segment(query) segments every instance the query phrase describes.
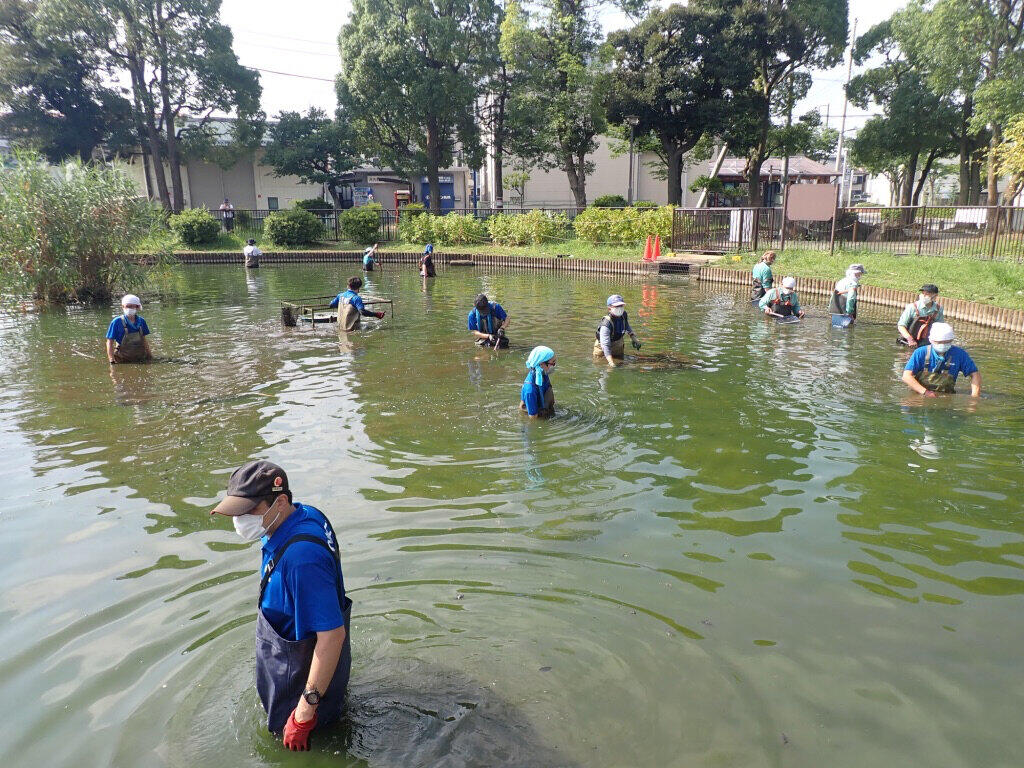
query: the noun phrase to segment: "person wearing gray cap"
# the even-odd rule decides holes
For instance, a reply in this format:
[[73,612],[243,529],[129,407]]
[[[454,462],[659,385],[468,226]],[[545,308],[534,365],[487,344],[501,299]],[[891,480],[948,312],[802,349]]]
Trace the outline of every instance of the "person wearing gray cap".
[[237,533],[246,541],[262,540],[262,563],[256,627],[256,686],[267,717],[268,730],[283,735],[283,745],[294,751],[307,751],[312,729],[341,718],[351,666],[350,629],[352,602],[346,595],[337,538],[327,517],[312,506],[294,502],[285,471],[269,461],[253,461],[235,470],[229,479],[226,497],[210,512],[230,517]]
[[857,312],[857,296],[859,288],[859,280],[862,275],[867,274],[863,264],[856,263],[850,265],[846,271],[845,277],[835,283],[829,306],[829,311],[832,315],[845,316],[851,319],[846,322],[851,323],[855,320]]
[[595,340],[592,353],[596,357],[604,356],[610,366],[617,366],[617,360],[624,359],[624,337],[628,334],[634,349],[640,350],[641,345],[629,323],[628,316],[625,310],[625,302],[622,296],[616,294],[607,298],[608,313],[601,321],[595,333]]

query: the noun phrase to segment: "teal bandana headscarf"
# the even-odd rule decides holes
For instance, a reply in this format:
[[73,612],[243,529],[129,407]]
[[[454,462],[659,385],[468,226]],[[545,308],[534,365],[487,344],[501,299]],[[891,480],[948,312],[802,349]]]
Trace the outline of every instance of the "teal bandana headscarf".
[[543,373],[539,364],[547,362],[552,359],[555,355],[554,351],[550,348],[545,346],[536,346],[530,353],[526,362],[526,367],[530,370],[534,370],[534,381],[538,387],[543,386]]

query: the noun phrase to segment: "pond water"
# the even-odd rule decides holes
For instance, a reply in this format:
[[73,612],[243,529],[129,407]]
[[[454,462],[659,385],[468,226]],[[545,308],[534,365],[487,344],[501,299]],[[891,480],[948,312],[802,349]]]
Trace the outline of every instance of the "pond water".
[[[351,272],[351,265],[289,266],[247,274],[237,267],[186,268],[181,299],[145,306],[157,355],[184,361],[107,369],[100,340],[111,310],[58,311],[0,318],[0,478],[0,764],[10,766],[491,765],[650,766],[1011,766],[1022,754],[1020,640],[1024,635],[1024,414],[1020,339],[958,329],[985,376],[986,397],[918,398],[897,381],[907,353],[894,345],[893,313],[869,307],[855,330],[831,330],[822,306],[799,326],[768,325],[733,289],[665,281],[450,269],[424,287],[410,266],[375,273],[366,292],[395,297],[395,318],[353,335],[281,326],[278,299],[336,292]],[[225,520],[208,517],[233,467],[264,456],[285,466],[298,499],[325,510],[339,534],[347,586],[354,601],[351,713],[346,723],[314,739],[314,754],[290,756],[266,733],[252,681],[258,546],[242,544]],[[590,356],[594,329],[608,293],[623,293],[646,353],[685,356],[697,367],[626,366],[610,371]],[[527,350],[539,342],[556,348],[556,419],[529,423],[516,410]],[[480,351],[465,334],[465,312],[482,289],[510,310],[513,350]]]

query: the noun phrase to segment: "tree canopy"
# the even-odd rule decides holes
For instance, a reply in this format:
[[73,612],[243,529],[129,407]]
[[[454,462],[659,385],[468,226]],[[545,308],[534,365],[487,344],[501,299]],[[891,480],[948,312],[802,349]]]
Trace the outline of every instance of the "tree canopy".
[[272,167],[278,176],[293,175],[307,182],[326,185],[336,208],[340,208],[338,187],[344,174],[359,164],[360,157],[356,149],[355,137],[350,122],[338,117],[330,119],[322,109],[310,108],[306,115],[288,111],[280,113],[276,123],[269,128],[269,140],[262,160]]

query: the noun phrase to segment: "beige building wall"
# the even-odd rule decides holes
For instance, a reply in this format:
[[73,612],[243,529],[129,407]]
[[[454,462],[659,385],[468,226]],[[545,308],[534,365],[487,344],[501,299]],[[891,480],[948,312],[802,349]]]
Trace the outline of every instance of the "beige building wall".
[[[629,152],[614,158],[611,151],[611,139],[601,135],[596,151],[587,158],[594,163],[594,171],[586,179],[586,191],[588,204],[602,195],[618,194],[627,197],[629,177]],[[574,206],[575,202],[564,170],[559,168],[551,170],[532,169],[525,190],[524,203],[528,205]],[[647,200],[663,205],[668,203],[667,180],[655,178],[651,164],[659,159],[652,153],[637,155],[634,164],[634,200]],[[709,172],[710,162],[703,162],[683,169],[683,206],[695,205],[697,195],[688,190],[689,184],[700,175]],[[483,200],[493,200],[493,175],[494,159],[491,155],[481,182]],[[504,173],[517,170],[511,160],[507,158],[503,168]],[[511,201],[512,195],[505,189],[504,198],[507,206]]]
[[[282,210],[293,207],[294,202],[302,199],[323,198],[323,185],[305,183],[295,176],[276,176],[272,168],[264,165],[260,162],[264,151],[260,149],[257,153],[254,169],[254,208],[265,209],[269,207],[268,199],[275,196],[278,200],[278,208]],[[239,205],[232,200],[236,207],[244,207]],[[325,204],[328,208],[331,204]]]
[[[147,193],[143,157],[140,153],[126,157],[122,157],[114,161],[114,165],[126,173],[134,184],[140,197],[145,197]],[[181,167],[184,202],[184,207],[192,207],[190,191],[190,180],[187,166]],[[156,187],[155,178],[152,173],[150,177],[153,188],[149,197],[154,200],[158,200],[159,196]],[[169,167],[165,162],[164,167],[165,178],[170,192],[171,184]]]

